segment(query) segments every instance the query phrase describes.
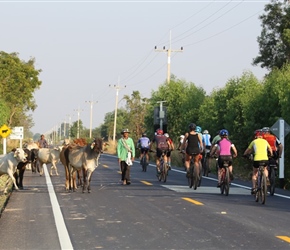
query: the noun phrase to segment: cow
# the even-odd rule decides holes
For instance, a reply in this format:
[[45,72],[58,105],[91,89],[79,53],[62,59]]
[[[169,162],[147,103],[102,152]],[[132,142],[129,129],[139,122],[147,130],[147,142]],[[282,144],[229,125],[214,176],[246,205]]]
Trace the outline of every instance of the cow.
[[[23,147],[29,150],[35,149],[39,149],[38,143],[35,143],[32,139],[27,143],[25,143]],[[36,173],[36,163],[37,163],[35,159],[34,161],[31,161],[33,162],[27,164],[26,167],[27,170],[31,170],[33,172],[31,173]],[[37,156],[38,155],[34,156],[37,157]]]
[[24,152],[26,153],[27,157],[26,156],[27,160],[26,162],[19,162],[17,166],[17,169],[14,174],[14,177],[16,181],[16,185],[17,185],[19,189],[23,189],[23,181],[24,173],[28,164],[30,164],[34,165],[34,164],[36,161],[38,153],[38,149],[34,148],[30,150],[26,148],[24,148]]
[[50,176],[52,176],[52,170],[55,170],[55,174],[59,176],[56,165],[59,162],[60,158],[60,154],[62,147],[63,146],[58,146],[54,148],[40,148],[38,152],[37,159],[38,164],[37,167],[38,171],[41,177],[43,174],[43,164],[52,164],[50,171]]
[[[70,143],[66,138],[64,141],[63,147],[60,153],[60,160],[64,166],[65,170],[65,175],[66,179],[65,184],[65,188],[68,192],[69,188],[69,170],[67,166],[65,157],[64,153],[67,148],[70,147],[83,146],[87,145],[87,143],[85,139],[80,138],[78,139],[73,140],[73,143]],[[77,188],[77,187],[82,186],[81,174],[81,170],[77,170],[77,171],[73,173],[72,180],[72,185],[74,190],[78,189]],[[77,176],[77,180],[76,182],[76,178]]]
[[[14,176],[13,176],[17,168],[18,163],[21,162],[25,162],[27,161],[25,152],[24,151],[22,148],[18,148],[14,149],[9,153],[3,156],[0,160],[0,176],[4,174],[7,174],[12,179],[14,186],[16,190],[20,190],[19,189],[17,185]],[[5,188],[4,193],[7,194],[7,188]]]
[[75,191],[72,181],[74,172],[81,169],[83,174],[83,188],[82,192],[84,193],[87,188],[88,193],[91,193],[90,183],[93,172],[98,167],[99,163],[99,158],[103,150],[103,144],[102,139],[96,137],[93,142],[85,146],[68,147],[64,152],[66,162],[66,166],[69,172],[69,191]]

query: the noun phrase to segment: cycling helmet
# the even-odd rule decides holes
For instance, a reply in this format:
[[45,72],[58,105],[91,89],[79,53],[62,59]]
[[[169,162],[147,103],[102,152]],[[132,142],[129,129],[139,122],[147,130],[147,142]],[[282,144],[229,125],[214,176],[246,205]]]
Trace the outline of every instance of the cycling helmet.
[[208,130],[204,130],[203,133],[204,134],[209,134]]
[[167,133],[163,134],[167,137],[169,137],[169,134]]
[[185,136],[184,135],[180,135],[180,138],[184,138]]
[[202,130],[200,126],[196,126],[195,132],[196,130],[197,133],[201,133],[202,131]]
[[159,128],[159,129],[156,130],[157,135],[163,135],[163,130]]
[[255,129],[254,135],[255,137],[262,136],[264,132],[263,133],[263,129],[257,129],[256,131]]
[[144,133],[143,132],[142,137],[146,137],[147,135],[148,134]]
[[125,129],[123,129],[121,133],[122,134],[126,133],[130,133],[129,129],[127,128]]
[[227,130],[226,129],[222,129],[220,132],[220,136],[228,136],[229,134]]
[[196,124],[192,123],[190,125],[189,123],[189,127],[188,125],[190,131],[192,131],[196,129]]
[[266,133],[270,133],[270,128],[268,127],[264,127],[260,130],[262,130],[262,132]]

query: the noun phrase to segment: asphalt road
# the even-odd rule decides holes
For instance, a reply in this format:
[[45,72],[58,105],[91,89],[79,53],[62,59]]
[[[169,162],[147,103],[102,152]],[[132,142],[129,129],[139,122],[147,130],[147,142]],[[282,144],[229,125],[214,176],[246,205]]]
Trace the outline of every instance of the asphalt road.
[[58,164],[59,176],[42,176],[26,171],[24,181],[24,190],[13,192],[0,220],[0,227],[1,249],[155,249],[285,249],[290,247],[289,213],[290,207],[290,192],[277,189],[277,195],[267,197],[265,206],[254,201],[254,197],[250,195],[250,183],[246,183],[236,180],[232,183],[229,196],[221,195],[217,186],[216,176],[203,178],[201,186],[197,190],[189,189],[184,171],[173,168],[170,172],[166,183],[159,182],[155,175],[155,167],[150,165],[147,172],[142,172],[139,164],[135,162],[132,168],[131,175],[132,185],[121,186],[119,168],[115,157],[103,154],[101,160],[100,165],[93,174],[91,185],[92,193],[82,193],[81,189],[71,193],[64,190],[64,170],[62,164]]

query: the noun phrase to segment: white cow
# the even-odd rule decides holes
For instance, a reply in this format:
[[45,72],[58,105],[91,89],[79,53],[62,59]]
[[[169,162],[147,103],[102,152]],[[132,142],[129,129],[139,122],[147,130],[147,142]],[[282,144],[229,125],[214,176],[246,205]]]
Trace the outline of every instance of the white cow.
[[52,170],[55,170],[56,175],[59,175],[57,169],[56,164],[59,162],[60,158],[60,153],[62,149],[62,146],[58,146],[54,148],[40,148],[38,154],[38,160],[39,166],[38,171],[42,177],[43,173],[43,164],[52,164],[50,171],[50,176],[52,176]]
[[[7,154],[0,159],[0,176],[7,173],[12,180],[14,184],[15,189],[18,190],[18,186],[16,185],[16,181],[13,175],[16,171],[18,163],[21,162],[25,162],[27,161],[26,156],[26,154],[22,148],[18,148]],[[5,194],[7,193],[7,189],[5,188],[4,192]]]

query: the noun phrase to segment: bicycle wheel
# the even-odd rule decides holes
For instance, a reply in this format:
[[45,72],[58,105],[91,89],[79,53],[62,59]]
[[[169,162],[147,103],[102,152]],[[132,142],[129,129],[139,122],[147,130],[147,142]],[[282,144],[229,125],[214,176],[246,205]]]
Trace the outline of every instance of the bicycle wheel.
[[261,187],[260,191],[261,195],[261,203],[264,204],[265,204],[266,200],[267,192],[267,188],[266,177],[265,173],[263,173],[261,183]]
[[273,196],[275,192],[275,170],[272,166],[270,169],[269,175],[270,174],[269,178],[270,180],[270,195]]
[[224,168],[221,174],[221,178],[220,189],[221,194],[224,194],[225,188],[225,173]]
[[199,175],[198,170],[196,166],[194,166],[193,175],[193,179],[192,177],[193,181],[193,186],[194,190],[196,190],[199,182]]
[[199,171],[198,178],[199,176],[198,181],[198,187],[200,187],[202,179],[202,165],[200,161],[199,163]]
[[230,187],[229,182],[230,178],[229,174],[229,170],[227,167],[226,169],[224,183],[225,195],[228,196],[229,194],[229,189]]
[[163,182],[165,183],[167,179],[168,168],[167,165],[164,164],[163,169]]

